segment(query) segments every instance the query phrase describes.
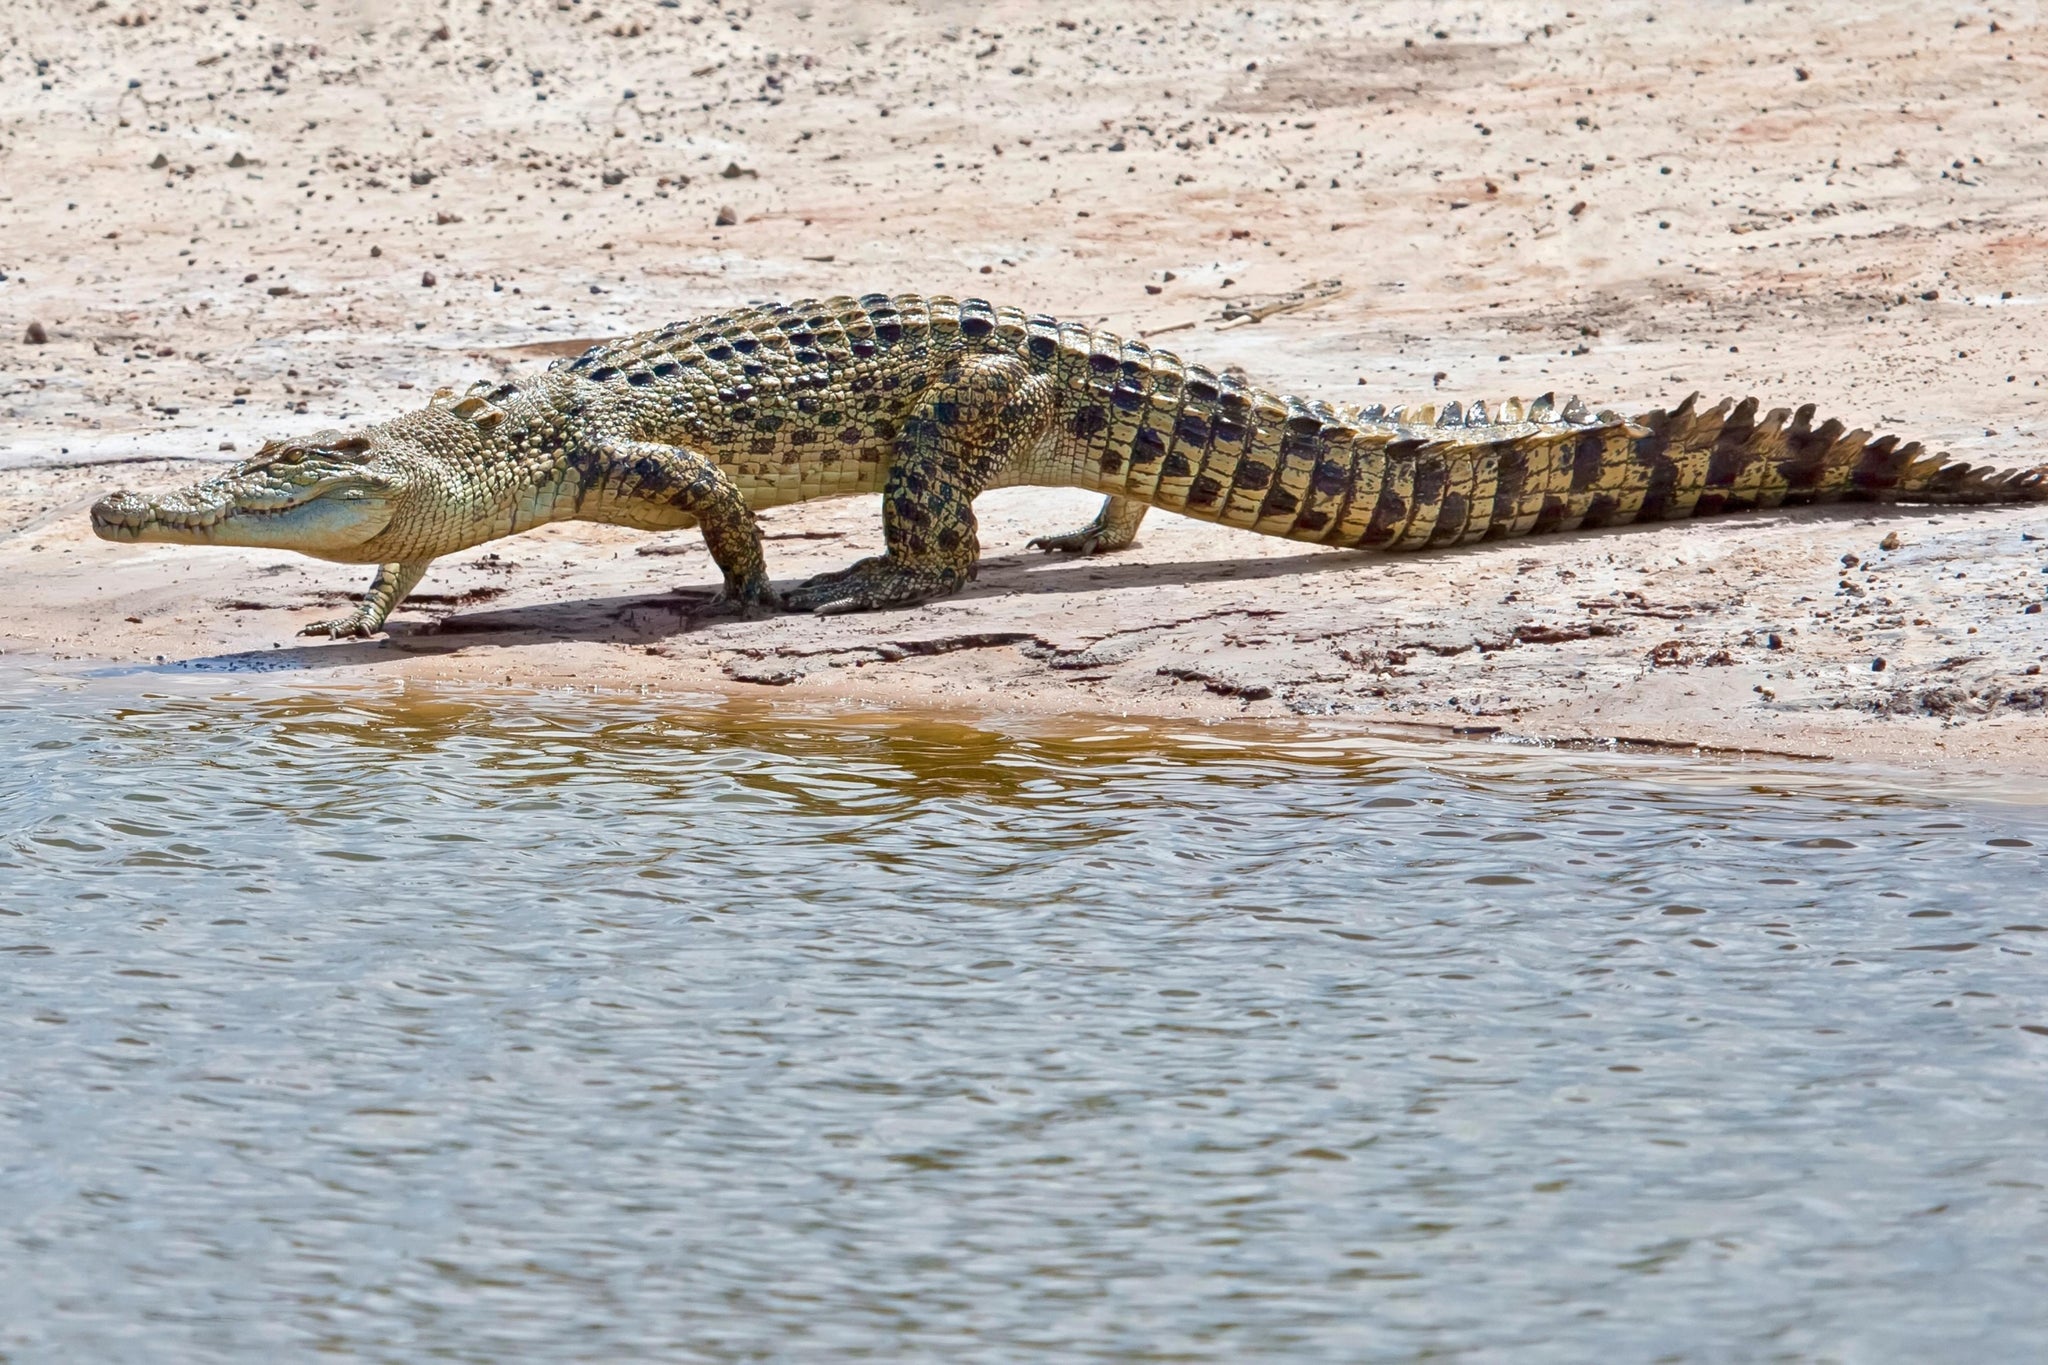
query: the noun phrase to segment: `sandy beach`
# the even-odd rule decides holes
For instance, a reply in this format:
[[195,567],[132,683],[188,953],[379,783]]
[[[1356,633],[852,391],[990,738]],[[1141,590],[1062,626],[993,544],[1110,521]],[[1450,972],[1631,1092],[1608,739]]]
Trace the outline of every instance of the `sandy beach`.
[[[890,614],[692,623],[717,576],[697,537],[561,525],[441,560],[382,640],[313,643],[294,632],[365,587],[367,572],[267,551],[107,545],[92,538],[84,509],[113,488],[167,488],[282,435],[393,416],[440,386],[528,371],[599,338],[759,299],[895,289],[977,296],[1107,325],[1287,390],[1346,403],[1565,394],[1624,409],[1750,393],[2001,465],[2047,460],[2048,48],[2024,9],[1508,5],[1452,22],[1430,7],[847,4],[586,0],[434,7],[322,0],[162,6],[17,0],[0,19],[0,650],[22,659],[306,670],[325,679],[426,679],[862,698],[1065,713],[1341,718],[1439,733],[1801,755],[1960,771],[2048,774],[2048,509],[1807,508],[1390,557],[1325,551],[1155,514],[1137,548],[1092,560],[1046,558],[1025,542],[1086,520],[1091,494],[1012,489],[982,499],[983,573],[959,597]],[[765,512],[771,571],[789,580],[881,548],[874,498]]]

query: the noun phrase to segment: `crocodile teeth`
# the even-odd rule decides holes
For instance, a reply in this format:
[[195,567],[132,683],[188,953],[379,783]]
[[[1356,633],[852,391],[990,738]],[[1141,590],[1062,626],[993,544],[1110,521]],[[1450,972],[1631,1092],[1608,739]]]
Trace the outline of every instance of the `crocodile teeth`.
[[1546,393],[1533,400],[1528,411],[1528,420],[1534,423],[1547,424],[1554,421],[1555,399],[1554,393]]
[[1524,406],[1519,398],[1511,397],[1504,402],[1500,419],[1503,424],[1518,424],[1524,420]]
[[1464,411],[1460,403],[1454,400],[1444,406],[1436,422],[1439,427],[1447,427],[1462,426],[1464,422]]
[[1491,420],[1487,405],[1483,399],[1474,402],[1468,410],[1466,420],[1466,426],[1485,426],[1490,424]]
[[1567,403],[1562,414],[1563,418],[1567,423],[1578,424],[1585,423],[1589,418],[1588,410],[1580,399],[1574,395]]

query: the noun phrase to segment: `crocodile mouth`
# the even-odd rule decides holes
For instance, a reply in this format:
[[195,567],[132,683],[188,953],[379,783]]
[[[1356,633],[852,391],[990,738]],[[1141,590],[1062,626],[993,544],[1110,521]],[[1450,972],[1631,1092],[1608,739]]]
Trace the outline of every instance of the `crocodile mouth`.
[[243,519],[258,520],[286,516],[305,508],[311,499],[270,508],[223,505],[185,509],[165,506],[137,495],[122,492],[101,499],[91,509],[91,523],[96,534],[105,540],[133,541],[154,530],[180,535],[202,536],[228,522]]
[[391,508],[381,499],[331,485],[310,490],[298,500],[267,505],[195,496],[195,490],[157,499],[119,491],[99,500],[90,511],[91,524],[98,538],[119,543],[155,542],[296,548],[314,554],[351,547],[375,537],[389,523]]

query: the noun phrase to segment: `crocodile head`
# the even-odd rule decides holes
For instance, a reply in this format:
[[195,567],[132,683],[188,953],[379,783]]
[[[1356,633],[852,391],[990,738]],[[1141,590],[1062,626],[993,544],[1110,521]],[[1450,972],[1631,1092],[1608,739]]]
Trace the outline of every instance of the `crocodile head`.
[[252,457],[230,470],[171,493],[149,496],[122,491],[101,499],[90,512],[96,535],[111,541],[273,547],[341,561],[375,561],[371,547],[401,511],[412,481],[404,442],[382,427],[359,432],[326,431],[266,444]]

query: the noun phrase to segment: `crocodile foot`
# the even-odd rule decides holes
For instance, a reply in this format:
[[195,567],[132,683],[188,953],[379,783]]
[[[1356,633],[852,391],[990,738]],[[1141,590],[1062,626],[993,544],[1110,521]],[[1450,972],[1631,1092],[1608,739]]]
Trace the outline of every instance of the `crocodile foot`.
[[381,621],[374,624],[367,613],[358,611],[342,617],[315,622],[304,627],[297,632],[298,636],[315,637],[330,637],[334,639],[369,638],[381,631],[382,627]]
[[1037,537],[1029,542],[1029,547],[1052,553],[1069,553],[1087,556],[1121,550],[1133,544],[1148,509],[1147,504],[1112,494],[1088,524],[1067,533]]
[[864,559],[847,568],[813,577],[781,593],[783,609],[825,615],[912,605],[957,591],[972,577],[972,573],[941,566],[910,566],[884,555]]
[[1035,537],[1027,543],[1027,548],[1039,549],[1048,553],[1071,553],[1083,555],[1093,555],[1103,548],[1104,530],[1099,524],[1092,524],[1086,527],[1066,533]]
[[691,618],[736,617],[742,619],[757,619],[776,613],[783,601],[765,575],[757,575],[736,586],[728,582],[709,600],[689,611]]

